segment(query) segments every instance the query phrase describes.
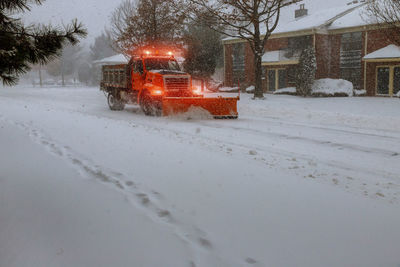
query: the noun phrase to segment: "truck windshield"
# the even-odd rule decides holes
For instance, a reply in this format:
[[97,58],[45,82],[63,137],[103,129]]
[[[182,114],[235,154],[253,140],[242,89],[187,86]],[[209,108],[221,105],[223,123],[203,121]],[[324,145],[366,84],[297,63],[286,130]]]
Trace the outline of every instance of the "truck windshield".
[[168,58],[149,58],[144,60],[145,62],[146,70],[150,71],[153,70],[163,70],[180,71],[180,68],[176,60]]

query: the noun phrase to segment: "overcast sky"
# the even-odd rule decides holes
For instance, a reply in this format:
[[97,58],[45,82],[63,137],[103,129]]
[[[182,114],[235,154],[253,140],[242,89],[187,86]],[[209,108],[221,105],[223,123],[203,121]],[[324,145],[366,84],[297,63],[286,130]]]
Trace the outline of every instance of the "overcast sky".
[[81,22],[83,22],[88,31],[88,35],[87,40],[83,43],[92,43],[95,37],[101,34],[103,30],[109,23],[110,18],[112,11],[124,0],[45,0],[41,6],[32,5],[32,12],[26,13],[23,19],[27,22],[34,22],[49,23],[60,25],[69,23],[72,19],[76,18]]
[[[36,22],[57,24],[59,25],[63,23],[67,24],[73,19],[75,18],[84,23],[89,33],[87,39],[82,43],[87,44],[91,44],[96,36],[100,35],[104,28],[109,24],[111,13],[123,0],[45,0],[41,6],[33,6],[31,12],[25,14],[24,18],[26,22]],[[303,0],[310,13],[322,8],[327,8],[345,4],[351,0]],[[293,19],[293,10],[282,13],[286,16],[282,19],[281,23]],[[293,7],[289,9],[296,9]]]

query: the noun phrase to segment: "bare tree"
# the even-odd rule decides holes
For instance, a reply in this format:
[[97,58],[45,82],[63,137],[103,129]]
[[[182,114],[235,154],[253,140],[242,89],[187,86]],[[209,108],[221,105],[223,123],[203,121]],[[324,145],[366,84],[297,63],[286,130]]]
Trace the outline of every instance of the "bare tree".
[[[302,0],[189,0],[194,7],[193,10],[197,13],[204,13],[213,24],[208,25],[215,30],[219,31],[228,36],[235,38],[239,38],[247,41],[254,55],[255,87],[254,98],[263,98],[262,81],[262,57],[265,51],[266,44],[270,36],[277,26],[280,18],[281,10],[284,7]],[[217,25],[223,26],[223,30],[219,27],[215,27],[215,20],[217,20]]]
[[130,51],[138,47],[168,45],[176,44],[181,38],[183,34],[183,28],[186,15],[185,9],[183,4],[183,0],[138,0],[134,2],[127,0],[117,8],[112,17],[111,25],[111,37],[120,51]]
[[132,43],[125,36],[126,31],[130,24],[130,21],[133,15],[137,13],[137,0],[126,0],[120,4],[115,10],[112,14],[111,21],[111,26],[107,32],[109,36],[113,41],[114,48],[120,52],[125,50]]
[[382,24],[386,26],[381,29],[386,35],[388,39],[395,43],[395,44],[400,45],[400,0],[372,0],[367,4],[366,9],[366,13],[368,22],[376,24]]

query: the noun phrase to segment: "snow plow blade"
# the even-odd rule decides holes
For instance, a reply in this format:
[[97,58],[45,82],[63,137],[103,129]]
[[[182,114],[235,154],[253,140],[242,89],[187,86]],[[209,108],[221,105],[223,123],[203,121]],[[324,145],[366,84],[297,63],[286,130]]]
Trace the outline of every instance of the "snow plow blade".
[[232,98],[228,98],[218,97],[214,98],[194,97],[168,97],[163,99],[162,104],[163,116],[168,116],[176,114],[188,112],[191,107],[199,107],[209,112],[214,118],[221,119],[234,119],[238,118],[237,105],[238,97]]

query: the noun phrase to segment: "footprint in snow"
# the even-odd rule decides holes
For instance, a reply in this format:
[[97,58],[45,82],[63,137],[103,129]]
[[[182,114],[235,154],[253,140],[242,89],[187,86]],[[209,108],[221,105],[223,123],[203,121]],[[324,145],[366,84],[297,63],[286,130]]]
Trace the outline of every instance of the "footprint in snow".
[[130,181],[127,181],[126,180],[125,185],[129,187],[134,186],[134,182]]
[[142,204],[144,205],[148,205],[150,202],[150,200],[146,194],[142,193],[139,193],[135,195],[140,198]]
[[257,155],[257,151],[253,150],[250,150],[249,153],[249,155],[254,155],[252,156]]
[[212,248],[212,246],[211,242],[207,239],[203,238],[199,238],[198,240],[200,245],[205,248],[210,249]]
[[258,262],[254,259],[249,257],[247,259],[246,257],[246,261],[245,259],[246,263],[250,264],[254,264]]

